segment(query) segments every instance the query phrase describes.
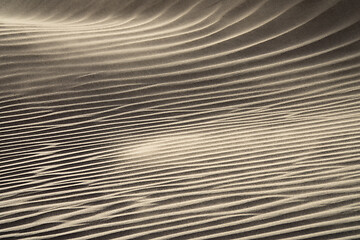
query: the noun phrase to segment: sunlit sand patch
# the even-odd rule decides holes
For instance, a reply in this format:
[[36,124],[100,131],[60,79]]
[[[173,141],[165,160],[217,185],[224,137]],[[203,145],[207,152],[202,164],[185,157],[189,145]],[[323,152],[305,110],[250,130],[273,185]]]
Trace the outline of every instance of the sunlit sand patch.
[[191,151],[195,148],[206,148],[206,138],[203,134],[197,133],[184,133],[182,134],[170,134],[157,136],[144,140],[135,140],[132,144],[132,146],[128,147],[123,153],[124,158],[130,161],[149,161],[163,159],[162,157],[167,154],[176,155],[185,154]]

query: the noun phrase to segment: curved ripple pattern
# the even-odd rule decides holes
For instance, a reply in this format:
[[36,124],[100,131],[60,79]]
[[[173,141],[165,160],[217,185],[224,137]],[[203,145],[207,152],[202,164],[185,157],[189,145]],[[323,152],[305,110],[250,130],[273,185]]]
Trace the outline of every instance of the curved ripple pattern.
[[360,48],[360,1],[352,0],[200,0],[152,0],[140,1],[92,0],[48,1],[3,0],[0,7],[0,216],[0,239],[248,239],[360,239]]

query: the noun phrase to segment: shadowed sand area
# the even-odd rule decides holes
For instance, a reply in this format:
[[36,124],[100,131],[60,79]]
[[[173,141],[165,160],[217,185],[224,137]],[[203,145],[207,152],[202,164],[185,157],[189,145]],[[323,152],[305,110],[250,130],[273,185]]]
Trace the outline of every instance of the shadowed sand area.
[[67,0],[1,0],[0,8],[0,239],[75,239],[191,239],[301,240],[360,239],[360,0],[310,0],[198,0]]

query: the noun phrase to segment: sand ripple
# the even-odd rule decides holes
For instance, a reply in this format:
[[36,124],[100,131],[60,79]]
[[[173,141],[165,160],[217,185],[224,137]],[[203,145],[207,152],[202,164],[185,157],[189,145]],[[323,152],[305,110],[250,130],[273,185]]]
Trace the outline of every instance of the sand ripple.
[[0,159],[0,239],[255,239],[356,239],[360,238],[360,23],[360,1],[242,0],[177,0],[118,1],[114,0],[31,0],[2,0],[0,8]]

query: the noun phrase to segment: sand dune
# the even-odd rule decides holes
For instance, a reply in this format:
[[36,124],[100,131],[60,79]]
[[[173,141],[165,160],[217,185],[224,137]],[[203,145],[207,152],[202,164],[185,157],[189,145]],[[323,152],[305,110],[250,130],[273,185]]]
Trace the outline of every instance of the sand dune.
[[257,239],[356,239],[360,238],[360,8],[360,1],[243,0],[140,0],[89,0],[2,0],[0,7],[0,162],[0,239]]

